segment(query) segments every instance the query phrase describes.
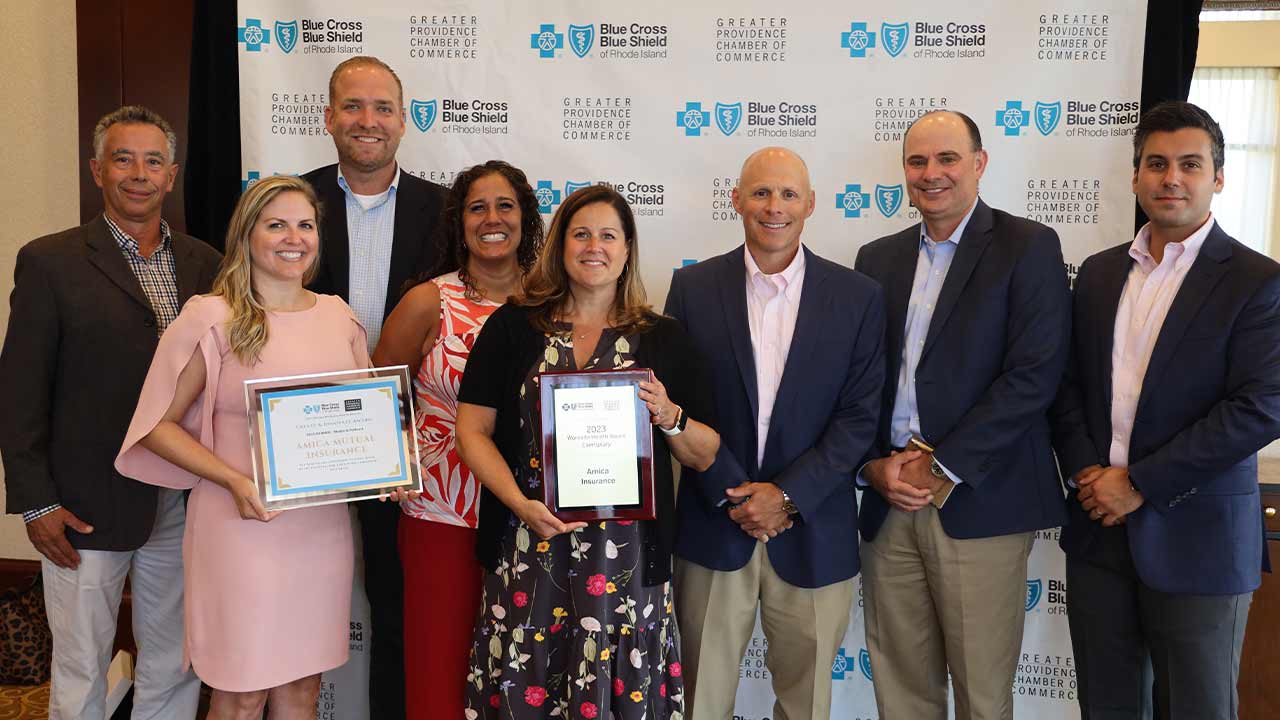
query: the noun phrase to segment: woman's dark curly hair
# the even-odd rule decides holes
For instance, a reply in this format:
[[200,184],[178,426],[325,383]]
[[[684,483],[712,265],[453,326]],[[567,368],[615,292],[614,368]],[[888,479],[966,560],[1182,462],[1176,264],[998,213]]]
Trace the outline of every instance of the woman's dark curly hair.
[[470,254],[464,238],[463,217],[467,196],[473,183],[485,177],[496,174],[505,178],[514,189],[521,213],[521,237],[516,253],[517,262],[523,273],[527,273],[536,260],[544,240],[544,225],[536,196],[523,171],[501,160],[492,160],[466,169],[457,175],[445,201],[439,225],[441,230],[437,237],[437,262],[430,270],[415,277],[406,286],[406,290],[430,279],[456,270],[466,289],[468,299],[480,300],[480,293],[465,269]]

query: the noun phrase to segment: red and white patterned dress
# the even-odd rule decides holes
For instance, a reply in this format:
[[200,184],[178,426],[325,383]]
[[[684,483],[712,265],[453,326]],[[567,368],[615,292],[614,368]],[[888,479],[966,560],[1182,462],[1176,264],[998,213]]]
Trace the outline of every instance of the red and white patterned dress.
[[478,480],[460,460],[454,439],[458,392],[467,359],[485,321],[502,304],[486,300],[474,301],[465,297],[465,287],[455,272],[431,280],[439,290],[441,305],[439,336],[425,354],[414,381],[423,493],[420,499],[401,503],[404,514],[398,527],[400,556],[404,574],[404,615],[406,720],[432,720],[464,717],[464,681],[467,671],[473,621],[479,608],[483,571],[474,554],[480,490]]
[[458,391],[467,358],[485,321],[501,304],[485,299],[476,302],[465,297],[465,287],[455,272],[431,280],[439,289],[441,305],[440,331],[437,339],[424,357],[414,380],[420,462],[423,479],[423,493],[420,499],[402,503],[403,511],[410,517],[472,528],[478,524],[479,483],[458,456],[454,435]]

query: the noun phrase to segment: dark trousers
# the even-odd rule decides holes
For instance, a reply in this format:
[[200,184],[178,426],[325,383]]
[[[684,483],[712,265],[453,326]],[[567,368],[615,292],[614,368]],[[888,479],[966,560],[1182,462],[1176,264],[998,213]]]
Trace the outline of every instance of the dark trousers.
[[1238,708],[1237,685],[1241,652],[1252,592],[1238,595],[1199,595],[1162,593],[1145,586],[1138,577],[1128,552],[1127,535],[1122,528],[1105,534],[1104,543],[1111,546],[1092,560],[1067,558],[1068,618],[1078,677],[1078,694],[1082,720],[1236,720]]
[[370,606],[372,633],[369,687],[370,718],[378,720],[402,720],[405,716],[405,690],[403,620],[403,578],[397,542],[397,532],[401,511],[397,503],[369,500],[356,503],[362,534],[366,592]]

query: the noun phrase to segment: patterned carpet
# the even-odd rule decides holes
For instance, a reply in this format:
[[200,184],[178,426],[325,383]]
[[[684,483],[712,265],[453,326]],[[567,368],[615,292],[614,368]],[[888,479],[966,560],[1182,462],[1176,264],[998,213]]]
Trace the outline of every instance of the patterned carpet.
[[31,687],[13,686],[0,686],[0,720],[46,720],[48,716],[47,710],[49,694],[49,685],[44,685]]

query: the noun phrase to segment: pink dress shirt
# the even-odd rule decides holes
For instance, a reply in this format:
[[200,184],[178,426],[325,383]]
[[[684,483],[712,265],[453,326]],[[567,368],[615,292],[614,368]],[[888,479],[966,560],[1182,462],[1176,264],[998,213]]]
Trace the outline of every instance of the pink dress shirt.
[[787,360],[796,322],[803,283],[805,267],[804,250],[800,247],[792,261],[783,271],[773,274],[766,274],[761,271],[752,256],[749,248],[744,248],[748,320],[755,365],[758,400],[757,433],[757,467],[762,463],[764,451],[777,392]]
[[1134,260],[1118,306],[1113,336],[1111,421],[1112,429],[1109,462],[1112,467],[1128,467],[1129,446],[1138,402],[1152,352],[1172,303],[1187,273],[1193,264],[1203,243],[1213,226],[1214,220],[1211,214],[1204,224],[1182,242],[1166,244],[1161,262],[1157,263],[1149,252],[1150,240],[1150,225],[1144,226],[1136,236],[1129,253]]

